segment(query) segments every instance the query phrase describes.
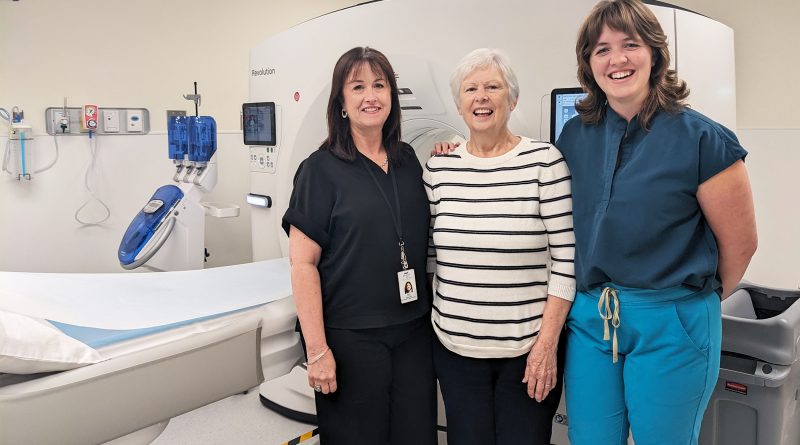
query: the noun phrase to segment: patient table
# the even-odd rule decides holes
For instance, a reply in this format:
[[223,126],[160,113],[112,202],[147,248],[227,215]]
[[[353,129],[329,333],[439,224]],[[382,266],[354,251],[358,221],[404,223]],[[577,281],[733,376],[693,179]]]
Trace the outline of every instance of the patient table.
[[97,349],[104,361],[68,371],[30,375],[0,374],[0,444],[82,444],[101,443],[150,427],[150,432],[138,433],[145,444],[161,433],[170,418],[257,386],[264,380],[288,372],[300,356],[297,334],[293,332],[295,319],[287,261],[282,259],[206,270],[132,274],[48,274],[0,272],[0,309],[49,320],[69,335]]

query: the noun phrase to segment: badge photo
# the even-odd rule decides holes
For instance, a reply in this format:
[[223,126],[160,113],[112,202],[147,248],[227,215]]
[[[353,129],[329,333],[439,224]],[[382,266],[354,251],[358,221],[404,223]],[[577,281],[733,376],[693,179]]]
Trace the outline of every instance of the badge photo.
[[418,299],[417,294],[415,274],[413,269],[410,269],[398,272],[398,284],[400,300],[403,304],[415,301]]

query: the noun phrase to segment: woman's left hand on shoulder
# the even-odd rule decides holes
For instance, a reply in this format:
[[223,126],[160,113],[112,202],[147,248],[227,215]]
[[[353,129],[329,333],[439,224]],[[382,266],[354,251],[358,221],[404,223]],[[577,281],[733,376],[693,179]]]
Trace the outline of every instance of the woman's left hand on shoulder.
[[460,142],[441,141],[436,143],[433,150],[431,152],[431,156],[443,155],[448,154],[452,152],[459,146],[460,146]]

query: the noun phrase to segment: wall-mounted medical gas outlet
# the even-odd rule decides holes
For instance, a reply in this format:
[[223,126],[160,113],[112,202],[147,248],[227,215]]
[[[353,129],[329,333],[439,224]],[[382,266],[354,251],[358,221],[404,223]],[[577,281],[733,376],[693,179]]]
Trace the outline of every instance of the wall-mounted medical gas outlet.
[[99,114],[97,105],[87,104],[82,106],[82,110],[81,127],[82,131],[95,131],[98,126],[98,116]]
[[[106,134],[120,135],[129,134],[146,134],[150,132],[149,117],[149,110],[142,108],[96,107],[97,124],[93,130],[95,134],[101,135]],[[45,114],[46,133],[51,134],[85,136],[84,123],[85,112],[84,107],[66,107],[60,106],[47,108]],[[131,131],[129,126],[132,116],[136,116],[136,124]]]
[[62,109],[54,111],[53,116],[53,123],[55,130],[59,134],[67,134],[71,132],[70,121],[69,113]]

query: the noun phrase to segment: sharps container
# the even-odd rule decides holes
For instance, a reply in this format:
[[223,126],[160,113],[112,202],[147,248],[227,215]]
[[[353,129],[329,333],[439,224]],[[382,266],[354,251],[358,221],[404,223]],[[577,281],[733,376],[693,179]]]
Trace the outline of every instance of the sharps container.
[[800,366],[798,349],[800,345],[800,291],[775,289],[742,282],[732,295],[722,302],[722,351],[720,375],[703,421],[700,437],[700,445],[800,445]]

